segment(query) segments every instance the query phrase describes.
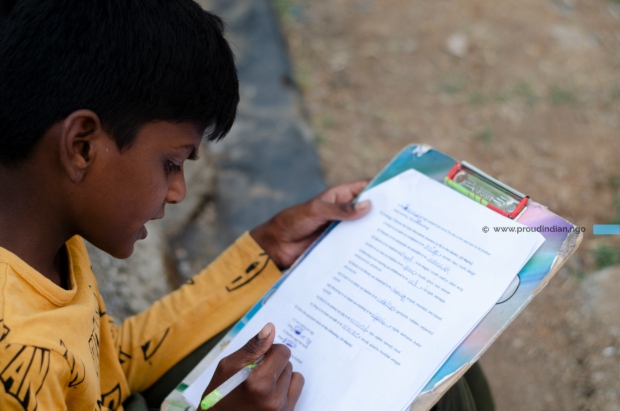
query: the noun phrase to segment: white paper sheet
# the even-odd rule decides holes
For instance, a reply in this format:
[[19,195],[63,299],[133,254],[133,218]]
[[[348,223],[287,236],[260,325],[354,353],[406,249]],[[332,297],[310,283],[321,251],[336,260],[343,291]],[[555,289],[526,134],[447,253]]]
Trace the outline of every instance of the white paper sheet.
[[[319,243],[224,351],[220,358],[240,348],[268,322],[275,323],[277,333],[276,342],[291,346],[293,367],[305,376],[305,386],[296,411],[401,410],[410,403],[449,355],[495,304],[518,272],[545,239],[538,233],[483,233],[482,226],[521,226],[414,170],[409,170],[367,191],[361,198],[373,201],[370,213],[359,221],[341,223]],[[197,406],[219,359],[183,393],[189,402]]]

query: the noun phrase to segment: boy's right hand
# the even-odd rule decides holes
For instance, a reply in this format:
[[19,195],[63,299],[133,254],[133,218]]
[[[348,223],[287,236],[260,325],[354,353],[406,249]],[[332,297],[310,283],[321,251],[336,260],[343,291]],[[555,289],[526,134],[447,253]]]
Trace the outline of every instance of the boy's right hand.
[[255,411],[293,411],[304,384],[304,379],[302,375],[292,370],[292,365],[289,360],[291,353],[289,348],[281,344],[273,344],[275,336],[275,328],[273,324],[269,323],[253,338],[242,348],[220,361],[209,385],[203,394],[203,398],[244,367],[254,362],[264,355],[264,359],[252,372],[246,381],[219,401],[211,410],[216,411],[223,411],[227,410],[236,411],[242,410]]

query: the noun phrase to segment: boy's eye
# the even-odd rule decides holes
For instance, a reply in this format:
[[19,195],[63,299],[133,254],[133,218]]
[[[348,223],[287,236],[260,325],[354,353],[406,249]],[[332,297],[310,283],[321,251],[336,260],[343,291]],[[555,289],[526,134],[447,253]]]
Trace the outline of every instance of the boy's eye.
[[182,171],[181,166],[178,165],[170,161],[166,161],[164,168],[166,173],[166,174],[175,173],[179,173]]

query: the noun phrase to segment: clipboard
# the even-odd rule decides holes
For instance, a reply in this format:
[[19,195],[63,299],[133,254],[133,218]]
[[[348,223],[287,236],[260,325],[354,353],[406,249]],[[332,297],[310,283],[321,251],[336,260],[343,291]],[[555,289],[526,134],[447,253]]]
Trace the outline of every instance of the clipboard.
[[[410,411],[426,411],[431,409],[443,395],[482,355],[487,349],[537,294],[544,288],[582,241],[583,234],[576,226],[553,213],[547,208],[469,164],[460,162],[426,145],[409,145],[402,150],[392,160],[368,185],[367,190],[409,169],[414,169],[437,181],[445,184],[485,206],[493,209],[507,218],[511,218],[540,233],[546,240],[525,265],[499,301],[449,357],[431,379],[410,407]],[[184,411],[193,410],[181,394],[213,361],[287,278],[286,273],[227,334],[166,399],[161,406],[161,411]],[[314,243],[316,244],[339,223],[335,223]],[[313,249],[314,244],[300,258],[290,271]]]

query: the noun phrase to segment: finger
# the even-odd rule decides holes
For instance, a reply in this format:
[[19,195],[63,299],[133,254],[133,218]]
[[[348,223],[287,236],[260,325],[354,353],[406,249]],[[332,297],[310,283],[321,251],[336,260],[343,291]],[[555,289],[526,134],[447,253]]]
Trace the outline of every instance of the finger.
[[354,182],[340,185],[331,188],[327,190],[323,193],[317,197],[327,202],[338,203],[347,203],[353,201],[364,189],[368,184],[370,180],[362,180]]
[[291,379],[293,372],[293,368],[290,360],[286,365],[279,377],[276,384],[275,395],[276,393],[277,398],[283,398],[282,404],[286,404],[287,400]]
[[367,180],[363,180],[350,183],[336,186],[329,189],[317,197],[323,200],[328,202],[337,203],[343,203],[350,202],[356,198],[363,190],[367,186],[368,182]]
[[[280,376],[289,362],[291,351],[287,346],[280,344],[274,344],[270,350],[266,353],[265,358],[261,363],[252,373],[248,379],[249,383],[259,386],[266,391],[270,391],[274,389]],[[265,386],[266,383],[268,387]]]
[[299,399],[305,382],[303,375],[297,372],[293,372],[291,376],[291,380],[289,385],[288,398],[287,402],[285,406],[281,411],[293,411],[295,406]]

